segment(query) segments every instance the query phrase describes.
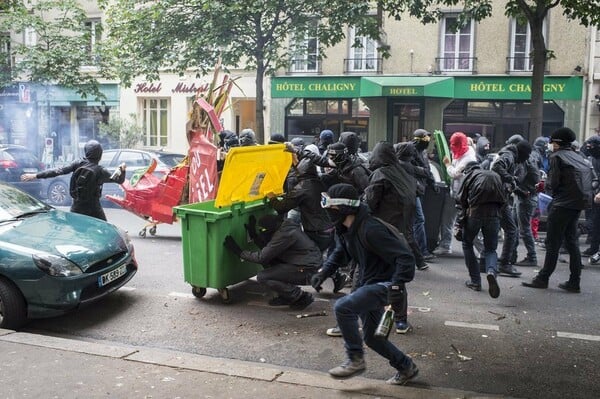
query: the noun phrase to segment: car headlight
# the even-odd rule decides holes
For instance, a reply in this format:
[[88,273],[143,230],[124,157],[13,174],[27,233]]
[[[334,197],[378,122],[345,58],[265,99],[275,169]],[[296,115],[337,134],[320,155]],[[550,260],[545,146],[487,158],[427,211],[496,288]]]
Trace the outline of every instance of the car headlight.
[[130,237],[127,231],[121,228],[117,228],[117,230],[119,234],[125,243],[127,247],[127,248],[130,252],[133,248],[133,245],[131,241]]
[[82,270],[74,263],[62,257],[48,254],[42,255],[33,255],[32,257],[35,264],[39,269],[52,276],[59,277],[68,277],[82,274]]

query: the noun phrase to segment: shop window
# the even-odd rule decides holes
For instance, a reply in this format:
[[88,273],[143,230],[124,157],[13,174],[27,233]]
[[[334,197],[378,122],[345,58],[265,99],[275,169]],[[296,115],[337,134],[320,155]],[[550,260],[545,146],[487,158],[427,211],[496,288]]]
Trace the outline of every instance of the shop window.
[[145,145],[152,147],[161,147],[168,146],[168,141],[169,133],[168,129],[169,125],[169,100],[165,98],[152,98],[150,99],[142,99],[142,114],[143,128],[145,136]]
[[310,99],[312,100],[306,100],[306,114],[311,115],[325,115],[327,112],[327,101],[323,100],[314,100]]
[[467,117],[484,118],[495,118],[500,117],[501,113],[501,105],[496,102],[483,102],[469,101],[467,109]]

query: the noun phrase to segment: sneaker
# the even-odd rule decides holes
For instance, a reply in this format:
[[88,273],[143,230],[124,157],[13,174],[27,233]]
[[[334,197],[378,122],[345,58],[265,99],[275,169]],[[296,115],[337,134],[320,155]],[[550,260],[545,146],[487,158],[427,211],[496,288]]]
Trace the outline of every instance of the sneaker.
[[333,289],[333,293],[337,293],[338,292],[345,287],[348,277],[347,275],[338,271],[336,271],[336,272],[332,277],[332,278],[334,285]]
[[411,331],[412,331],[412,327],[408,322],[404,321],[398,321],[396,322],[395,323],[396,329],[396,333],[401,334],[405,334]]
[[481,284],[477,284],[470,281],[466,281],[465,284],[467,287],[475,291],[481,291]]
[[327,329],[326,332],[327,335],[331,337],[342,337],[342,335],[341,331],[338,326],[335,326],[335,327]]
[[537,265],[537,261],[536,259],[528,258],[527,257],[515,263],[516,266],[531,266],[536,267]]
[[565,281],[567,282],[561,283],[558,286],[558,287],[566,291],[574,293],[581,293],[580,288],[578,284],[571,283],[570,281]]
[[399,371],[391,378],[386,381],[387,384],[396,385],[403,385],[418,375],[419,371],[418,367],[412,361],[411,367],[406,371]]
[[294,310],[302,310],[304,309],[314,302],[314,298],[313,297],[310,293],[303,291],[300,297],[295,301],[290,304],[289,307]]
[[341,365],[331,369],[328,371],[331,377],[338,379],[344,379],[353,377],[358,375],[364,372],[366,368],[366,364],[362,355],[355,355],[350,357]]
[[417,269],[421,271],[426,270],[429,268],[429,264],[428,266],[427,262],[423,262],[415,267],[417,268]]
[[494,273],[488,273],[487,275],[487,279],[489,286],[488,291],[489,289],[489,295],[493,298],[498,298],[500,294],[500,289],[496,279],[496,277]]
[[588,248],[580,253],[582,254],[580,255],[588,257],[593,255],[597,253],[599,251],[595,250],[595,252],[592,248]]
[[535,277],[531,282],[522,282],[522,285],[526,287],[533,288],[544,289],[548,288],[548,282]]
[[424,261],[428,261],[432,260],[436,258],[436,256],[430,253],[429,253],[425,255],[423,255],[423,259]]
[[435,249],[434,248],[433,255],[439,256],[448,255],[452,254],[452,250],[449,248],[439,247]]
[[506,265],[499,265],[498,272],[503,275],[507,275],[511,277],[519,277],[522,273],[517,270],[513,265],[509,264],[504,264]]
[[293,302],[292,301],[286,298],[284,298],[280,296],[276,296],[268,301],[268,305],[271,306],[287,306],[291,304]]
[[589,259],[589,264],[594,265],[595,265],[600,263],[600,252],[595,253],[597,254],[592,255]]

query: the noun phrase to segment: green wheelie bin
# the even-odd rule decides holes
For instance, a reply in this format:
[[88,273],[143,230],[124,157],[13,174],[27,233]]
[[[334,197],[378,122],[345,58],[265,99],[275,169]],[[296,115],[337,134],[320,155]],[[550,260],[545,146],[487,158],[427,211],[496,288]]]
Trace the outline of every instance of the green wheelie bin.
[[243,261],[225,249],[223,243],[226,236],[230,234],[243,249],[257,249],[248,236],[244,225],[252,215],[258,220],[262,215],[275,213],[264,199],[268,193],[281,194],[285,178],[291,165],[291,154],[285,151],[285,144],[233,148],[228,153],[220,180],[216,199],[211,201],[181,205],[173,208],[181,223],[184,275],[184,280],[192,286],[192,293],[197,297],[204,297],[208,288],[217,289],[224,302],[230,302],[230,296],[228,287],[255,276],[263,266]]

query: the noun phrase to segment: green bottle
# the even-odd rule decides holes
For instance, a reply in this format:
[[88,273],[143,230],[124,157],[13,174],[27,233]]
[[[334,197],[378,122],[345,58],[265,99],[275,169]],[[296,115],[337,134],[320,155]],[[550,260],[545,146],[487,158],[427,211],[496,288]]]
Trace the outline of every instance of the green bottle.
[[387,339],[392,329],[394,321],[394,317],[395,313],[389,305],[383,314],[373,336],[380,339]]

